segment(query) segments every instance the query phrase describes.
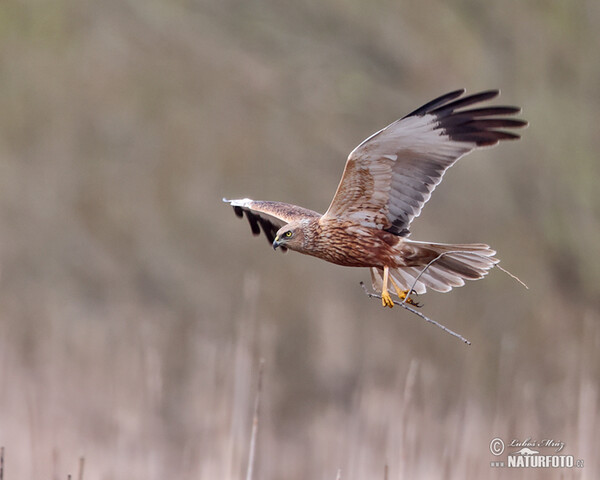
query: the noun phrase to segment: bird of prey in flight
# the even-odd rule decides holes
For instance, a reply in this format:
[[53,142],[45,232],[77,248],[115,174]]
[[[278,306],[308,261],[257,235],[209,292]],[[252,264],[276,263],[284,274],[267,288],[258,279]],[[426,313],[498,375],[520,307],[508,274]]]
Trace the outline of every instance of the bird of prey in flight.
[[374,289],[381,292],[383,306],[394,306],[390,291],[403,301],[412,290],[418,294],[426,293],[427,288],[444,293],[463,285],[465,280],[481,279],[499,260],[493,257],[497,253],[485,244],[450,244],[416,241],[409,238],[411,221],[418,216],[447,169],[463,156],[477,148],[496,145],[499,141],[520,138],[513,130],[527,125],[527,121],[508,117],[521,112],[520,108],[512,106],[478,106],[500,94],[497,89],[466,96],[462,89],[440,96],[367,138],[349,154],[340,183],[329,207],[324,214],[286,203],[247,199],[223,200],[231,204],[238,217],[245,215],[255,236],[262,231],[275,249],[292,250],[344,266],[369,268]]

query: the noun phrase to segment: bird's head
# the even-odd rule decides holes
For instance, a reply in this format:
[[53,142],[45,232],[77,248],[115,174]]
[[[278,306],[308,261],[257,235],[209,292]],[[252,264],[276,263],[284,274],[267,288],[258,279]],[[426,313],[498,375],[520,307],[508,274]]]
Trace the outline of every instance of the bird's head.
[[303,220],[296,222],[292,222],[279,229],[273,242],[273,248],[276,249],[281,246],[296,251],[303,251],[306,246],[306,241],[307,237],[306,226],[307,221]]

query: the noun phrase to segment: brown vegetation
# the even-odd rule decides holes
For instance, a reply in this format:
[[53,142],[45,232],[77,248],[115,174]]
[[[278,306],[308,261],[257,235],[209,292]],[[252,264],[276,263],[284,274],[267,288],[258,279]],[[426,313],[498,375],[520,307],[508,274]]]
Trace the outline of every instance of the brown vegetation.
[[[584,469],[559,472],[566,478],[597,478],[600,473],[600,264],[596,255],[600,229],[599,161],[600,86],[600,5],[596,1],[490,2],[425,0],[420,2],[298,1],[26,1],[6,0],[0,4],[0,441],[5,448],[4,479],[65,478],[85,456],[85,479],[240,479],[246,474],[259,357],[265,361],[254,479],[333,479],[340,468],[342,480],[383,478],[386,464],[390,479],[459,478],[509,478],[490,466],[490,439],[550,438],[566,442],[564,452],[586,460]],[[450,170],[413,228],[414,239],[490,243],[506,267],[530,285],[528,291],[500,272],[450,293],[423,296],[423,312],[470,339],[470,348],[400,308],[389,310],[365,296],[358,283],[369,279],[367,270],[345,269],[294,254],[281,255],[253,236],[221,201],[222,196],[287,201],[323,212],[332,196],[348,153],[363,138],[437,95],[463,86],[472,92],[501,87],[501,103],[522,105],[530,125],[519,142],[473,153]],[[549,478],[545,471],[519,470],[511,478]]]

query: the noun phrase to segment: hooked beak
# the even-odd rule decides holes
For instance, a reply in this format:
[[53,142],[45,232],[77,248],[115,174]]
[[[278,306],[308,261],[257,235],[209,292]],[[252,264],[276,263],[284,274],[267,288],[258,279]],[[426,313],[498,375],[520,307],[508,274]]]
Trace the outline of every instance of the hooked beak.
[[278,236],[276,236],[272,244],[274,250],[276,250],[281,244]]

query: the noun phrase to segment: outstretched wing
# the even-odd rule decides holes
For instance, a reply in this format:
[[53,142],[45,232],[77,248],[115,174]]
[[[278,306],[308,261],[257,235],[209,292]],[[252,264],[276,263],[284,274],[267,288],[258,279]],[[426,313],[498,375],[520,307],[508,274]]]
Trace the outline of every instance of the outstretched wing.
[[[223,201],[230,204],[233,208],[237,216],[241,218],[245,214],[254,235],[259,235],[262,230],[270,244],[274,241],[276,233],[281,227],[293,221],[308,218],[320,217],[321,214],[305,208],[281,202],[263,201],[255,201],[247,198],[241,199],[230,200],[223,198]],[[288,250],[284,247],[280,247],[284,251]]]
[[509,106],[463,109],[498,96],[499,90],[487,91],[461,98],[465,89],[448,93],[428,103],[366,139],[350,153],[338,188],[324,218],[344,218],[365,226],[380,228],[400,236],[408,235],[410,222],[418,216],[447,169],[461,157],[478,147],[493,146],[501,140],[518,139],[520,135],[504,130],[527,126],[526,121],[506,117],[520,112],[521,108]]

